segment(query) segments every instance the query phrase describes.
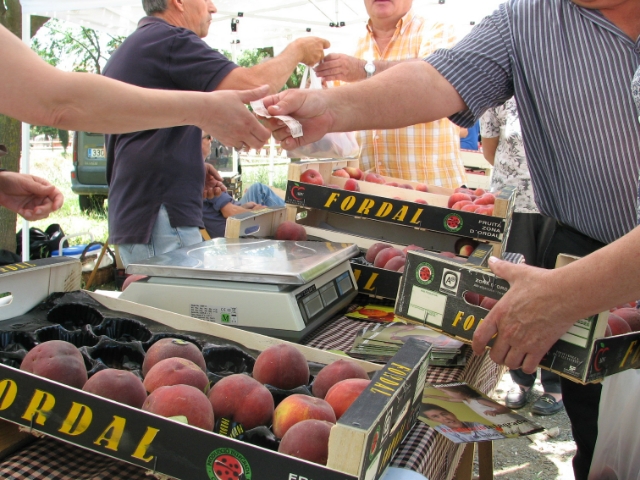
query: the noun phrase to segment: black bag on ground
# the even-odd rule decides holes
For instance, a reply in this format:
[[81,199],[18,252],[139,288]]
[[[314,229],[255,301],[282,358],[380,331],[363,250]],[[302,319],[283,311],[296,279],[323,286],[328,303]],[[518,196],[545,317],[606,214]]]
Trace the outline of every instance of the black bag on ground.
[[[51,257],[52,252],[58,250],[60,246],[60,241],[65,235],[59,224],[52,224],[44,231],[34,227],[30,228],[29,232],[30,260]],[[17,245],[16,254],[22,255],[22,229],[16,235]],[[69,247],[69,243],[65,240],[63,248]]]

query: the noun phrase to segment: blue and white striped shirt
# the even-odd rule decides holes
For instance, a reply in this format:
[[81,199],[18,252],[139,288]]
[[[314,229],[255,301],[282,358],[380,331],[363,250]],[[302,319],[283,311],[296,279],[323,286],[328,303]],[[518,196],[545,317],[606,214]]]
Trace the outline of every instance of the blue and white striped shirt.
[[637,183],[640,170],[640,127],[637,122],[638,112],[629,87],[635,71],[640,64],[640,41],[631,39],[596,10],[582,8],[567,0],[510,0],[479,24],[473,31],[451,50],[438,50],[426,59],[456,88],[470,109],[450,117],[461,126],[470,126],[487,109],[501,104],[514,94],[518,104],[523,136],[537,204],[541,212],[591,237],[606,243],[612,242],[632,229],[636,223]]

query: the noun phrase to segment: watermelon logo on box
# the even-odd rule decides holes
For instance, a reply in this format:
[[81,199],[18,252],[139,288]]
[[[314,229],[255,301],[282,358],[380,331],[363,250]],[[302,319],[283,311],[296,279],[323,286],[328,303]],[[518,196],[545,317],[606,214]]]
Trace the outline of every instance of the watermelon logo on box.
[[208,455],[206,469],[210,480],[251,480],[252,476],[251,468],[248,462],[244,456],[235,450],[227,448],[222,448],[214,450],[209,456]]
[[419,283],[423,285],[429,285],[433,280],[434,274],[434,270],[432,265],[426,262],[423,262],[418,265],[416,269],[416,278]]
[[445,216],[444,221],[444,225],[445,229],[452,232],[456,232],[460,230],[463,225],[463,220],[458,214],[452,213]]

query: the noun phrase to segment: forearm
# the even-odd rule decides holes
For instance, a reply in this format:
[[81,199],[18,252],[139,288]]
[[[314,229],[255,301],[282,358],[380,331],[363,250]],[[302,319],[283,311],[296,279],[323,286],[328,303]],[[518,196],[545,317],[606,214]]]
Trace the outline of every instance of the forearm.
[[546,289],[549,297],[546,302],[551,308],[559,310],[557,318],[567,318],[568,323],[631,301],[640,299],[640,271],[638,267],[640,259],[640,226],[615,242],[579,260],[559,269],[551,271]]
[[224,218],[228,218],[235,215],[249,211],[241,206],[236,205],[232,202],[228,202],[225,206],[221,208],[220,212],[221,212]]
[[495,155],[499,141],[499,137],[493,137],[489,138],[483,137],[482,140],[482,152],[486,160],[493,166],[495,159]]
[[329,110],[332,114],[332,131],[348,131],[376,129],[392,129],[437,120],[451,115],[467,108],[463,100],[451,84],[426,62],[404,62],[366,81],[323,91],[327,96]]

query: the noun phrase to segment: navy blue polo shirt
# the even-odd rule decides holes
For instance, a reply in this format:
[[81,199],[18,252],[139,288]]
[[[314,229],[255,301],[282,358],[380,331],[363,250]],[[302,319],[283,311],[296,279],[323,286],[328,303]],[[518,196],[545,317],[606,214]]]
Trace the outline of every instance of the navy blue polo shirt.
[[[173,227],[203,227],[202,214],[202,195],[205,173],[201,147],[201,130],[193,125],[106,136],[107,162],[107,179],[109,186],[109,229],[110,241],[115,244],[134,243],[148,243],[160,206],[164,203]],[[171,25],[157,17],[143,17],[137,28],[112,55],[103,72],[105,76],[142,87],[168,90],[213,91],[236,65],[221,54],[210,47],[191,30]],[[211,111],[211,115],[224,115],[224,112]]]

